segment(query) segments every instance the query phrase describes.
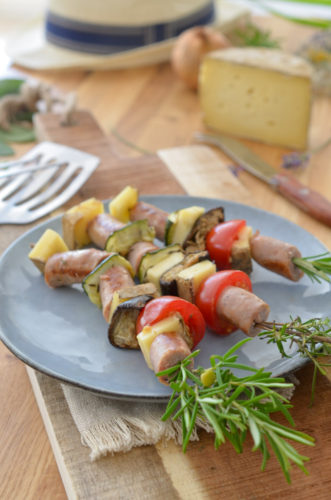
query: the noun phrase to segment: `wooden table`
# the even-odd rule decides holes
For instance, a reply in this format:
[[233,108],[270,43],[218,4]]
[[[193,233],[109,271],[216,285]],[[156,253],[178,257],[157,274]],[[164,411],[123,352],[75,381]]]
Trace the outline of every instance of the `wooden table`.
[[[265,473],[259,471],[260,457],[251,453],[247,445],[243,456],[239,456],[226,444],[217,454],[213,450],[212,437],[203,434],[200,442],[191,445],[185,457],[177,446],[170,444],[168,448],[150,447],[135,450],[126,459],[131,465],[130,477],[136,478],[138,491],[145,491],[145,495],[131,496],[122,488],[120,492],[115,487],[126,482],[123,478],[109,477],[110,490],[108,498],[175,498],[270,499],[284,497],[298,499],[318,497],[320,500],[330,498],[331,484],[331,440],[329,431],[331,420],[331,385],[326,379],[318,378],[315,405],[310,409],[309,404],[312,368],[309,364],[296,374],[300,382],[293,399],[293,415],[298,428],[316,437],[315,449],[304,450],[311,458],[308,468],[310,475],[306,476],[297,470],[293,470],[293,485],[287,485],[275,460],[271,460]],[[91,110],[111,143],[114,157],[138,157],[142,154],[118,139],[118,134],[147,152],[192,143],[192,132],[202,129],[199,105],[196,94],[188,90],[174,76],[168,63],[139,69],[98,72],[76,71],[38,72],[24,71],[24,73],[56,86],[64,92],[77,91],[80,107]],[[14,357],[4,346],[0,344],[0,396],[2,404],[0,415],[0,499],[64,499],[66,495],[23,363]],[[260,206],[290,219],[314,234],[331,249],[331,231],[294,207],[257,180],[243,172],[239,180]],[[308,167],[297,174],[301,180],[330,199],[331,189],[330,148],[312,159]],[[310,145],[315,146],[331,135],[330,119],[331,101],[320,96],[314,103]],[[308,29],[294,26],[281,20],[263,20],[264,26],[270,26],[284,42],[283,46],[292,50],[311,33]],[[0,252],[28,228],[24,226],[1,226],[0,231]],[[256,151],[277,167],[280,163],[283,150],[245,141]],[[172,192],[174,184],[170,178],[161,188],[147,183],[143,192]],[[94,196],[104,196],[104,189],[100,187]],[[17,147],[18,155],[29,147]],[[179,186],[176,192],[183,192]],[[226,158],[217,152],[220,158]]]

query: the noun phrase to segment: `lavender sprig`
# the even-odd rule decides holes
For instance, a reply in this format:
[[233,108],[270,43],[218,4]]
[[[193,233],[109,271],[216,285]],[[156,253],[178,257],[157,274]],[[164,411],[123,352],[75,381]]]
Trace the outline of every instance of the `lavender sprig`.
[[319,152],[331,144],[331,137],[324,142],[318,146],[307,151],[302,153],[294,152],[284,155],[283,156],[283,162],[282,167],[288,169],[294,168],[303,167],[307,165],[312,155]]

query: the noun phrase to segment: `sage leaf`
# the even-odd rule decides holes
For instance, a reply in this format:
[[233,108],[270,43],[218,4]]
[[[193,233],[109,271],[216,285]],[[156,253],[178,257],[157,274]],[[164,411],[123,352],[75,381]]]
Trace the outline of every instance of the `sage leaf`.
[[35,141],[36,138],[34,130],[31,128],[24,127],[20,125],[16,124],[12,124],[9,131],[0,130],[0,141],[7,142],[15,142],[20,143],[31,142]]
[[18,93],[21,86],[24,81],[25,80],[19,79],[1,79],[0,82],[0,97],[2,97],[8,94],[16,94]]
[[[14,154],[14,151],[9,145],[5,143],[0,141],[0,156],[10,156]],[[1,167],[1,162],[0,165]]]

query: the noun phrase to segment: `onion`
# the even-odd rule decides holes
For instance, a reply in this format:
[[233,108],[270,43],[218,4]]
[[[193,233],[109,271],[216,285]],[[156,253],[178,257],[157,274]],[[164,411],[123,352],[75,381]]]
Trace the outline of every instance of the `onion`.
[[230,43],[226,37],[220,32],[209,27],[201,26],[197,26],[184,31],[178,38],[171,55],[171,62],[174,72],[185,82],[187,86],[193,89],[197,89],[198,85],[198,77],[200,64],[205,54],[214,50],[229,47]]

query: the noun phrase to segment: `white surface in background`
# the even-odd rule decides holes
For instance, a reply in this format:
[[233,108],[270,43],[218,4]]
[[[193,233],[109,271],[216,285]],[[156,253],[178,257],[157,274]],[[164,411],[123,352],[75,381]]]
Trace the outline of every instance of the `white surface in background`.
[[47,0],[0,0],[0,18],[2,19],[6,18],[9,22],[25,22],[33,18],[43,12],[46,4],[47,4]]
[[299,4],[295,2],[275,1],[265,0],[261,1],[249,0],[231,0],[235,3],[249,8],[256,14],[265,15],[268,11],[262,8],[263,3],[276,10],[276,11],[286,15],[301,18],[319,18],[331,20],[331,7],[327,6],[308,4]]

